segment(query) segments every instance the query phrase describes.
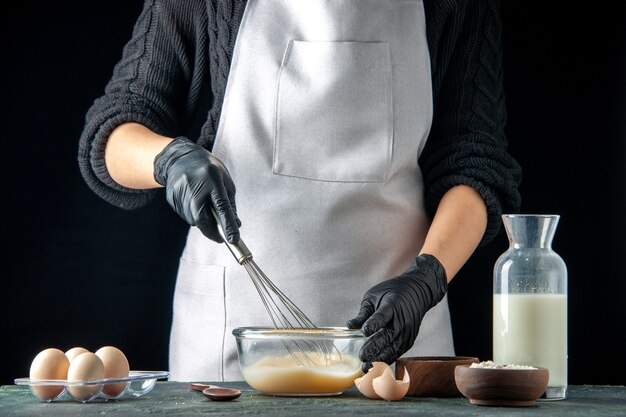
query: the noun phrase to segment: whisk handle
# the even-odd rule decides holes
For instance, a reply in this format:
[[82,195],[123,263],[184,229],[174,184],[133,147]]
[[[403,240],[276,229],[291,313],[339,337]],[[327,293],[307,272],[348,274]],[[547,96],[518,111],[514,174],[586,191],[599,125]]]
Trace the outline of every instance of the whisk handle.
[[252,259],[252,255],[250,251],[241,238],[239,240],[236,244],[232,244],[228,242],[221,223],[213,207],[211,207],[211,212],[215,219],[217,224],[217,228],[220,235],[223,238],[224,242],[239,264],[243,264],[248,261]]

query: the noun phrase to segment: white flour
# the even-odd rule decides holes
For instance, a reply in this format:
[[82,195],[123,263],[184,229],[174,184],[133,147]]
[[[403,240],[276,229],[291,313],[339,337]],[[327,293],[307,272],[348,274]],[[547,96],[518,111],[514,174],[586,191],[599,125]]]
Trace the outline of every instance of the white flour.
[[494,369],[520,370],[533,370],[538,368],[532,366],[524,365],[504,364],[506,365],[498,364],[494,363],[496,362],[490,361],[485,361],[478,363],[471,363],[470,368]]

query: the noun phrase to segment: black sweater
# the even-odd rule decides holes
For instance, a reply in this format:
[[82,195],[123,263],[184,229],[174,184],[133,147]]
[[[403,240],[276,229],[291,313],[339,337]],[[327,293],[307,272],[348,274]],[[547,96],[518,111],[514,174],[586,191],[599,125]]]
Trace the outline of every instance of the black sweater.
[[[246,0],[146,0],[143,10],[103,96],[97,99],[87,114],[85,128],[79,143],[79,166],[88,185],[102,198],[119,207],[131,209],[145,205],[155,194],[156,190],[134,190],[123,187],[112,180],[106,168],[104,154],[107,138],[116,127],[126,122],[137,122],[162,135],[173,137],[186,135],[211,150],[220,115],[234,44]],[[506,151],[506,139],[503,131],[506,117],[502,81],[500,32],[501,24],[496,0],[424,0],[433,85],[434,119],[428,140],[419,162],[425,180],[425,201],[429,215],[433,215],[443,194],[454,185],[464,184],[477,189],[488,207],[488,224],[483,243],[489,241],[499,229],[501,213],[518,211],[520,200],[518,189],[522,174],[519,166]]]

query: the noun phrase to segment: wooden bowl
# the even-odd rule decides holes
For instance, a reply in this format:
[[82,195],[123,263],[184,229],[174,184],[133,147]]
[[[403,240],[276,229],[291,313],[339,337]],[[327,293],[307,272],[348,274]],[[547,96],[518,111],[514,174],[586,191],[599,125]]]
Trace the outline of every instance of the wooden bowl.
[[463,395],[468,398],[471,404],[487,406],[533,406],[535,402],[544,392],[548,383],[549,373],[547,368],[527,369],[505,369],[471,368],[467,365],[455,368],[455,379],[458,388]]
[[405,366],[410,377],[409,389],[407,395],[418,397],[460,397],[461,395],[455,382],[455,368],[460,365],[468,365],[479,362],[477,358],[471,357],[410,357],[398,359],[396,363],[396,378],[401,380],[404,376]]

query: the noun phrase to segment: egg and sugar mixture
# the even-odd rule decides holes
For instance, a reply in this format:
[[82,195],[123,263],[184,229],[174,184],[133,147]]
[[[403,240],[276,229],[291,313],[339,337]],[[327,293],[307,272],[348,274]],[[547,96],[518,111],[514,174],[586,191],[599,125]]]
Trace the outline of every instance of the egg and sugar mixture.
[[288,395],[307,394],[316,394],[321,395],[341,392],[349,388],[358,377],[362,374],[359,360],[352,356],[344,355],[307,352],[305,357],[302,352],[295,352],[284,356],[266,356],[249,366],[241,366],[242,373],[247,383],[256,390],[266,394],[284,394]]

